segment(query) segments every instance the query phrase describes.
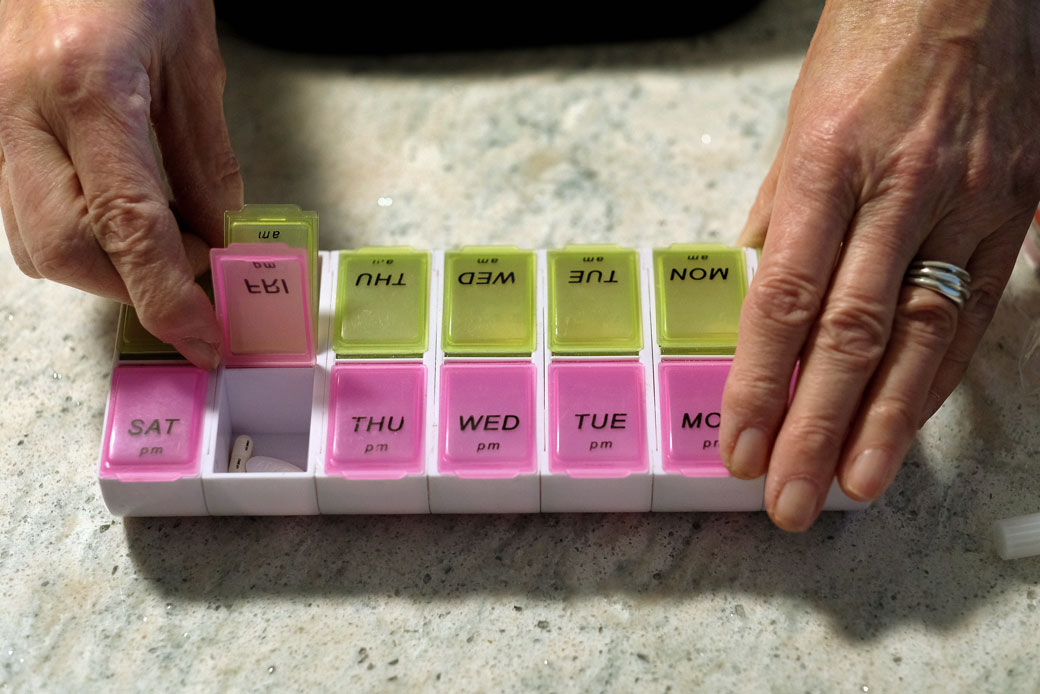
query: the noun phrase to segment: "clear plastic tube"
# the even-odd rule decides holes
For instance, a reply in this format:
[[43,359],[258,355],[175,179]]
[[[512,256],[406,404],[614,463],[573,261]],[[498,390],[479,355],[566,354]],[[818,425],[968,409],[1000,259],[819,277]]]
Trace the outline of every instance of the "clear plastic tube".
[[1005,560],[1027,557],[1040,554],[1040,513],[1036,513],[997,521],[993,526],[994,538],[998,554]]

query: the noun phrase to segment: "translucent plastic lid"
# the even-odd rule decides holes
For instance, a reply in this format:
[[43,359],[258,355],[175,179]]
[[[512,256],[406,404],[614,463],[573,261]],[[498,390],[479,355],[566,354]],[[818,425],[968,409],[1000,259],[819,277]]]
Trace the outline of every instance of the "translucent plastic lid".
[[229,366],[309,366],[316,361],[310,297],[309,265],[306,251],[278,243],[234,244],[225,249],[211,249],[211,257],[217,318],[222,328],[223,361]]

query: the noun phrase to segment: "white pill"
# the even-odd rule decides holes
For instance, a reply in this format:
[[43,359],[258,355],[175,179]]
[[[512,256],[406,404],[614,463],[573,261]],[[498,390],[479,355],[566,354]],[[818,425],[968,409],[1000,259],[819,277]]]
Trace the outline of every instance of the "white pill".
[[246,470],[251,473],[259,472],[268,473],[298,473],[303,471],[300,468],[293,464],[283,460],[271,457],[263,456],[256,456],[248,459]]
[[253,440],[247,435],[241,435],[236,438],[229,460],[227,472],[246,472],[247,468],[247,461],[251,458],[253,451]]

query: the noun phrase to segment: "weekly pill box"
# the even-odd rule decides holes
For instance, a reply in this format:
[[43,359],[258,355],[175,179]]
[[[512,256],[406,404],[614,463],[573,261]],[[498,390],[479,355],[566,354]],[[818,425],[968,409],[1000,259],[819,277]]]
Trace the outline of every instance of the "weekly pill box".
[[[715,244],[678,244],[662,248],[579,245],[541,251],[494,245],[442,250],[391,247],[317,251],[317,216],[290,205],[251,205],[226,216],[227,247],[211,252],[211,289],[222,334],[222,365],[212,373],[193,367],[143,329],[130,308],[121,313],[99,468],[100,490],[114,515],[265,515],[383,513],[516,513],[590,511],[754,511],[763,509],[764,481],[731,478],[718,456],[720,399],[735,345],[741,304],[758,262],[754,252]],[[289,472],[228,472],[228,462],[235,439],[251,436],[254,455],[280,459],[297,469]],[[832,511],[861,508],[834,484],[823,507]]]

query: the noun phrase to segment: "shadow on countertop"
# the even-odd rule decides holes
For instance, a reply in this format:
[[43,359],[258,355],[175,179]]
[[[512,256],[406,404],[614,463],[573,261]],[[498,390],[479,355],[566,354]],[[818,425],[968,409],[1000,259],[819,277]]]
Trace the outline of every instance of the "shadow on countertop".
[[995,519],[1036,512],[1036,452],[1037,421],[1018,415],[1037,406],[1040,383],[1024,382],[1017,368],[1030,321],[1038,319],[1038,286],[1000,303],[990,331],[959,392],[948,403],[952,425],[931,436],[929,450],[915,443],[886,497],[860,513],[827,513],[805,534],[789,534],[774,528],[765,513],[356,516],[180,518],[126,518],[123,522],[130,555],[138,574],[170,599],[197,601],[223,607],[269,597],[398,597],[430,604],[478,594],[510,599],[564,601],[585,596],[621,596],[637,602],[678,600],[691,595],[726,595],[732,599],[735,619],[744,619],[740,600],[786,598],[821,612],[849,641],[870,641],[906,624],[942,630],[956,628],[1004,594],[1040,584],[1040,557],[1007,562],[998,558],[991,544],[989,524]]
[[880,504],[857,514],[827,513],[806,534],[790,535],[774,528],[765,514],[578,514],[487,516],[340,516],[252,518],[125,519],[126,539],[139,574],[153,583],[170,599],[196,600],[230,607],[235,603],[268,596],[396,597],[433,602],[480,594],[556,601],[591,595],[622,595],[637,600],[659,601],[698,594],[728,594],[738,605],[742,596],[795,598],[825,613],[850,640],[870,640],[902,624],[921,624],[940,629],[951,628],[985,605],[989,596],[1017,583],[1037,581],[1040,560],[1001,563],[974,522],[971,479],[945,489],[912,451],[891,494]]

